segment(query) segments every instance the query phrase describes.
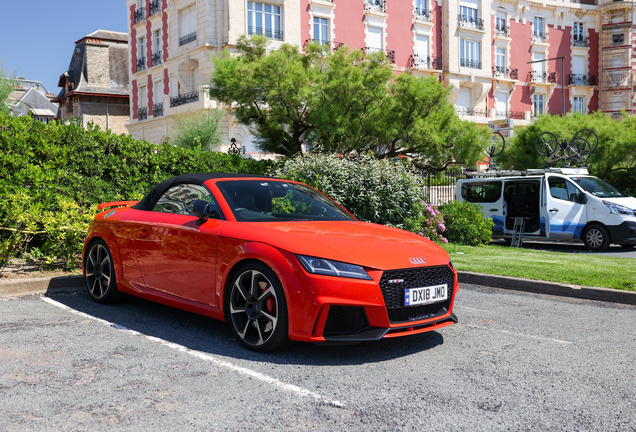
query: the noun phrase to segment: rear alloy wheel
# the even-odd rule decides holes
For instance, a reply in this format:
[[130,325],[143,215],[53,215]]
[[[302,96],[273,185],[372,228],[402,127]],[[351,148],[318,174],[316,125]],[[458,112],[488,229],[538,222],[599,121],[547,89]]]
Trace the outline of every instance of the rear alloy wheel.
[[241,268],[232,281],[229,291],[228,306],[229,320],[233,331],[243,345],[253,350],[262,352],[271,351],[281,348],[289,343],[287,308],[284,294],[281,284],[272,270],[264,264],[258,263],[250,263]]
[[99,303],[112,303],[119,299],[120,293],[117,288],[116,279],[112,257],[107,245],[101,240],[97,240],[91,245],[86,254],[84,260],[87,288],[92,300]]
[[601,225],[591,225],[584,229],[582,236],[582,240],[587,248],[592,251],[604,251],[608,249],[610,245],[610,235],[608,229]]

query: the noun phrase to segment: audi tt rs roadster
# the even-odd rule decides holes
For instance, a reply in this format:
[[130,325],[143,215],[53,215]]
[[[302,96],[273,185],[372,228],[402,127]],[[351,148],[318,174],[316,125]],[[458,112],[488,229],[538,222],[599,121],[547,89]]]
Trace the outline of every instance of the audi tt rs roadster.
[[202,173],[185,175],[169,179],[157,185],[141,200],[103,203],[89,230],[83,252],[83,268],[89,294],[94,301],[104,303],[114,302],[124,293],[228,322],[237,339],[247,348],[259,351],[270,351],[284,347],[291,341],[348,343],[411,335],[438,329],[458,322],[451,309],[458,289],[457,274],[446,252],[436,244],[418,235],[395,228],[359,221],[344,208],[320,192],[302,183],[269,177],[237,174]]

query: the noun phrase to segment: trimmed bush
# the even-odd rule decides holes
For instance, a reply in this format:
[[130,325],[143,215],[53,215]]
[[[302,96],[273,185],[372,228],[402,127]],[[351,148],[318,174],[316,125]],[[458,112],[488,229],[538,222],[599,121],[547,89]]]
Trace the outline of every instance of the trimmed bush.
[[442,234],[446,230],[444,218],[437,206],[422,201],[416,217],[407,219],[404,229],[414,232],[430,240],[440,244],[443,243],[448,243],[448,241]]
[[445,233],[449,242],[454,243],[475,246],[488,243],[492,240],[492,230],[493,222],[491,218],[485,219],[479,205],[472,203],[454,200],[439,207],[444,218],[446,230]]
[[271,174],[278,177],[305,183],[321,191],[346,208],[360,220],[403,228],[407,219],[420,217],[423,211],[420,203],[424,197],[423,180],[409,164],[399,161],[377,159],[371,154],[363,154],[346,157],[330,154],[312,154],[307,156],[298,156],[284,161],[277,170],[273,170]]

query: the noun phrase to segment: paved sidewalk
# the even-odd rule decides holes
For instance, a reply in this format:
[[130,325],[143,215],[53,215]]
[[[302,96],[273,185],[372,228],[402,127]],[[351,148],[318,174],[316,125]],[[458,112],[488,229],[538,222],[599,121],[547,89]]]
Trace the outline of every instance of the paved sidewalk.
[[[636,305],[636,292],[604,288],[588,287],[551,282],[475,273],[471,272],[459,271],[459,283],[480,285],[513,290],[602,301]],[[85,289],[85,282],[83,276],[67,276],[63,277],[0,280],[0,298],[4,297],[26,295],[40,295],[64,291],[79,290]]]

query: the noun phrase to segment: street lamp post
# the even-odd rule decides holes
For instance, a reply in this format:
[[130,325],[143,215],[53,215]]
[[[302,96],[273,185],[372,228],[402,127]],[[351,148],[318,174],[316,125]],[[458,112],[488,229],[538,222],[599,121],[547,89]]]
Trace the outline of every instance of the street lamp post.
[[562,57],[558,57],[547,59],[538,60],[527,62],[527,64],[530,64],[550,61],[553,60],[561,60],[562,78],[562,116],[565,116],[565,87],[564,64],[564,60],[567,56],[560,56]]

